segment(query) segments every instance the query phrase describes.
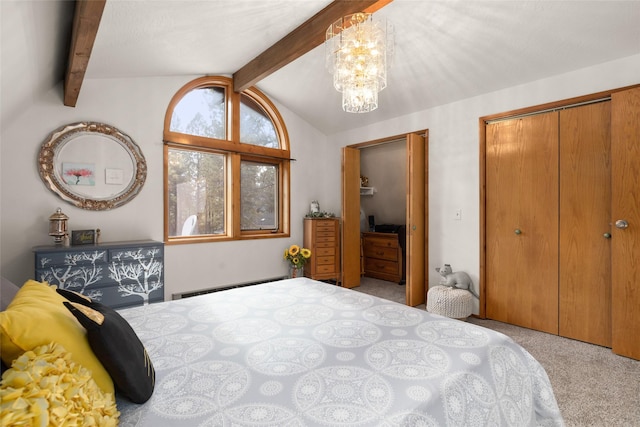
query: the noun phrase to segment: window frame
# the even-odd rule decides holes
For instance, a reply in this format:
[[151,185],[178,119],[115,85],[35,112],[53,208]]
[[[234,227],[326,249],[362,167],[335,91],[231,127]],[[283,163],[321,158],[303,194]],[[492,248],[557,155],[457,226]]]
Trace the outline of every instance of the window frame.
[[[217,76],[204,76],[189,82],[179,89],[169,103],[165,116],[163,133],[164,151],[163,185],[164,189],[164,240],[166,244],[181,244],[222,241],[290,237],[290,149],[288,134],[283,119],[274,104],[260,91],[254,86],[239,93],[233,92],[233,80],[227,77]],[[225,185],[225,233],[220,235],[169,236],[169,205],[168,156],[171,148],[220,153],[226,156],[227,171]],[[241,161],[273,164],[278,166],[277,212],[278,222],[276,229],[254,230],[241,231],[241,206],[240,169]],[[218,139],[170,131],[171,120],[175,106],[192,90],[205,88],[214,86],[223,87],[225,92],[225,139]],[[249,97],[262,108],[273,124],[280,144],[280,148],[272,148],[240,142],[240,110],[241,94]]]

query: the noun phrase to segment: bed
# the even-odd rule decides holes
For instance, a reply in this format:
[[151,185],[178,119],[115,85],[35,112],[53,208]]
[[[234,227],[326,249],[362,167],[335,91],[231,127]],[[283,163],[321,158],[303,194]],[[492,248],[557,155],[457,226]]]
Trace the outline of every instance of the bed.
[[528,352],[504,335],[472,324],[450,319],[341,287],[304,278],[296,278],[239,288],[178,300],[125,309],[118,311],[131,325],[148,351],[156,371],[155,391],[147,402],[139,405],[117,397],[121,426],[450,426],[492,425],[517,426],[557,426],[563,423],[549,380],[543,368]]

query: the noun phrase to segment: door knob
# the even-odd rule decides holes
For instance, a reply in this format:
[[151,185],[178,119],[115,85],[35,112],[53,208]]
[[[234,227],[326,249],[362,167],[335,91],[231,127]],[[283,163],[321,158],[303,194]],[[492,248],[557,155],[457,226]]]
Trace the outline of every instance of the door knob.
[[603,234],[604,238],[609,239],[611,238],[611,234],[609,233],[605,233]]
[[515,231],[514,231],[516,235],[519,235],[523,232],[519,229],[515,229]]
[[625,220],[617,220],[615,223],[616,228],[620,229],[624,229],[628,228],[629,223]]

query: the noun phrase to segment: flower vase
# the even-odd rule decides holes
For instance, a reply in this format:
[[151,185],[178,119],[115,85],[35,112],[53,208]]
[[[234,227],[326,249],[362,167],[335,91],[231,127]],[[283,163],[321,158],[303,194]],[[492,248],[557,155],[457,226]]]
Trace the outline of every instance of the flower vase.
[[304,271],[303,267],[300,267],[290,266],[289,273],[289,278],[303,277],[304,275]]

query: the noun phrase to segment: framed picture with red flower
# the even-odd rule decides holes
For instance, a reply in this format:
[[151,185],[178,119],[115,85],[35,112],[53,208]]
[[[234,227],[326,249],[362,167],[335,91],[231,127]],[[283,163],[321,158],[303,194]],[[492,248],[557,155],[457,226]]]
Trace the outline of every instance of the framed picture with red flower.
[[69,185],[78,185],[95,186],[95,164],[91,163],[73,163],[65,162],[62,166],[62,177],[65,183]]

